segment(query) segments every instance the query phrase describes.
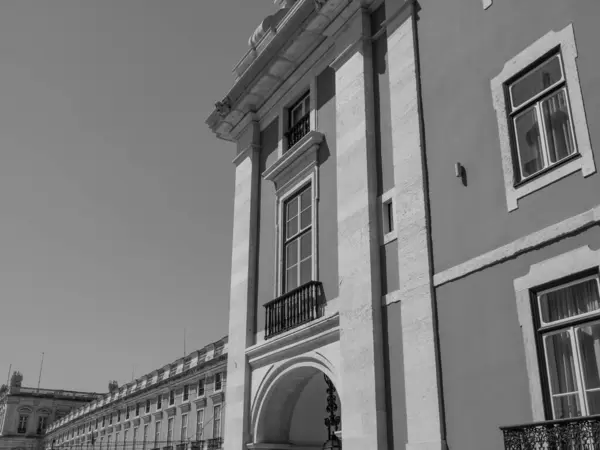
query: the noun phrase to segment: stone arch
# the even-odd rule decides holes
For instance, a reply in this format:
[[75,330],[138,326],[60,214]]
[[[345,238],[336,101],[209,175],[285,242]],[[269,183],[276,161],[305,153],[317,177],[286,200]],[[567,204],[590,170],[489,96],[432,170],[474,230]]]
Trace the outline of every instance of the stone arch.
[[[338,387],[338,377],[332,363],[316,351],[309,354],[291,358],[272,367],[259,386],[252,406],[251,417],[252,442],[257,443],[287,443],[301,445],[323,444],[326,439],[326,429],[324,425],[326,402],[326,391],[325,374]],[[315,431],[310,433],[302,432],[302,427]],[[316,416],[312,411],[320,411]],[[338,405],[340,396],[338,391]]]

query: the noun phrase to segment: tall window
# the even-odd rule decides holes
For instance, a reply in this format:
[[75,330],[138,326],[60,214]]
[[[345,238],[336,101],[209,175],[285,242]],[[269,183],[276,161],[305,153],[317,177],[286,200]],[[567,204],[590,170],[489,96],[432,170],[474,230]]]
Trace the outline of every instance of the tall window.
[[550,289],[538,292],[536,298],[538,334],[543,350],[546,367],[545,374],[548,380],[549,394],[552,413],[555,419],[560,419],[586,415],[600,414],[600,294],[598,276],[590,276]]
[[135,413],[136,417],[140,415],[140,403],[138,403],[140,402],[136,403],[135,409]]
[[113,421],[113,414],[111,414],[113,413],[109,414],[109,425],[112,425]]
[[39,416],[38,419],[37,434],[44,434],[46,430],[48,417],[46,416]]
[[96,418],[95,421],[95,428],[97,431],[99,424],[99,418]]
[[305,283],[312,280],[312,186],[308,185],[295,195],[286,201],[284,205],[284,243],[283,247],[284,291],[288,292]]
[[169,393],[169,405],[173,405],[175,402],[175,391],[173,390],[172,389]]
[[99,442],[99,450],[103,450],[103,447],[104,437],[100,437]]
[[120,433],[118,431],[115,435],[115,441],[114,446],[115,450],[118,448],[119,437]]
[[106,416],[102,416],[102,428],[104,428],[106,423]]
[[160,410],[162,407],[162,394],[159,394],[157,398],[157,410]]
[[155,448],[158,447],[158,446],[160,435],[161,421],[156,421],[155,423],[155,427],[154,446]]
[[28,415],[22,414],[19,417],[18,430],[17,430],[19,434],[23,434],[27,432]]
[[206,379],[202,378],[198,381],[198,389],[197,396],[200,397],[204,396],[205,394],[205,380]]
[[187,440],[187,435],[188,419],[188,415],[184,413],[181,417],[181,426],[180,439],[182,442],[186,440]]
[[220,391],[222,388],[222,374],[220,373],[216,373],[215,376],[215,391]]
[[107,450],[110,450],[111,444],[111,435],[108,435],[107,440]]
[[125,450],[128,440],[128,430],[125,430],[124,433],[123,443],[123,447]]
[[183,401],[187,401],[189,397],[189,385],[184,385],[183,390]]
[[149,425],[147,424],[145,424],[143,430],[143,449],[141,450],[146,450],[146,449],[148,434]]
[[204,423],[204,409],[201,409],[197,411],[196,430],[196,440],[200,440],[202,439]]
[[150,413],[151,405],[151,400],[149,399],[146,400],[145,411],[146,413]]
[[117,422],[118,424],[121,420],[121,410],[118,410],[117,413]]
[[221,436],[221,405],[220,404],[214,406],[213,424],[213,438],[220,438]]
[[138,427],[134,427],[133,432],[133,437],[132,446],[133,450],[137,449],[136,448],[136,444],[138,431]]
[[170,446],[172,442],[173,434],[174,418],[172,417],[168,419],[167,439],[167,446]]
[[130,416],[130,408],[128,405],[126,408],[126,420],[129,420]]
[[576,152],[573,128],[561,53],[555,53],[510,84],[507,90],[518,163],[517,181],[525,180],[543,170],[555,165]]
[[293,147],[296,143],[310,131],[310,94],[307,93],[296,102],[289,110],[289,129],[287,133],[288,147],[289,148]]

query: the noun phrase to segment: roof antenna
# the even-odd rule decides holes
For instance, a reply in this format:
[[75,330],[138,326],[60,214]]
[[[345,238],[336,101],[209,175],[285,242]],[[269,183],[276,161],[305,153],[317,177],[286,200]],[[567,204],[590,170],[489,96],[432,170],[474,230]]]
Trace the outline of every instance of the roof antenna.
[[44,357],[44,352],[42,352],[41,363],[40,367],[40,371],[38,380],[37,391],[39,392],[40,385],[41,381],[42,372]]

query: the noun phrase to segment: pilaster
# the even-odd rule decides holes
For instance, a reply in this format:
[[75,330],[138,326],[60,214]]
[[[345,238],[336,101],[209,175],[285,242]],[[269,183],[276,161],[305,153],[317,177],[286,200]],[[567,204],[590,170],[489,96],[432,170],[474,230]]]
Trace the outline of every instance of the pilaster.
[[395,208],[396,214],[401,308],[405,387],[406,396],[407,450],[438,450],[446,448],[442,430],[440,390],[436,359],[433,301],[427,209],[425,190],[426,184],[422,146],[418,90],[418,72],[415,36],[413,4],[388,27],[388,56],[391,105],[391,115],[395,187]]
[[237,137],[238,150],[234,162],[236,166],[232,251],[229,330],[226,395],[228,404],[225,413],[225,427],[227,431],[227,438],[224,442],[225,450],[242,450],[249,441],[250,367],[246,358],[246,348],[253,344],[256,307],[255,291],[256,275],[256,253],[259,194],[258,186],[259,178],[259,169],[260,131],[258,122],[250,117],[247,125]]
[[370,18],[367,10],[359,9],[349,21],[346,30],[336,43],[339,56],[331,65],[336,71],[336,122],[338,241],[340,317],[341,386],[337,386],[341,396],[343,444],[345,450],[387,449],[385,391],[383,367],[379,265],[378,223],[376,203],[376,181],[374,123],[372,53],[370,40]]

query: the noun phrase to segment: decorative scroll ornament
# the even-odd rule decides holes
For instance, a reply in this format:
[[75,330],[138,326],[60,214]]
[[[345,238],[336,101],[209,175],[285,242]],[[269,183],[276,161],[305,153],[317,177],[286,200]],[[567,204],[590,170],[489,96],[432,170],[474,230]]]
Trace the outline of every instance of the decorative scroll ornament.
[[228,115],[231,110],[231,103],[229,97],[224,97],[223,101],[217,102],[215,103],[215,107],[218,113],[221,117],[224,117]]
[[336,390],[335,386],[328,376],[324,373],[324,378],[327,385],[327,406],[326,410],[329,415],[324,420],[325,425],[328,429],[328,441],[323,445],[323,449],[341,449],[341,443],[335,432],[339,431],[339,427],[341,420],[340,416],[336,414],[338,408]]

